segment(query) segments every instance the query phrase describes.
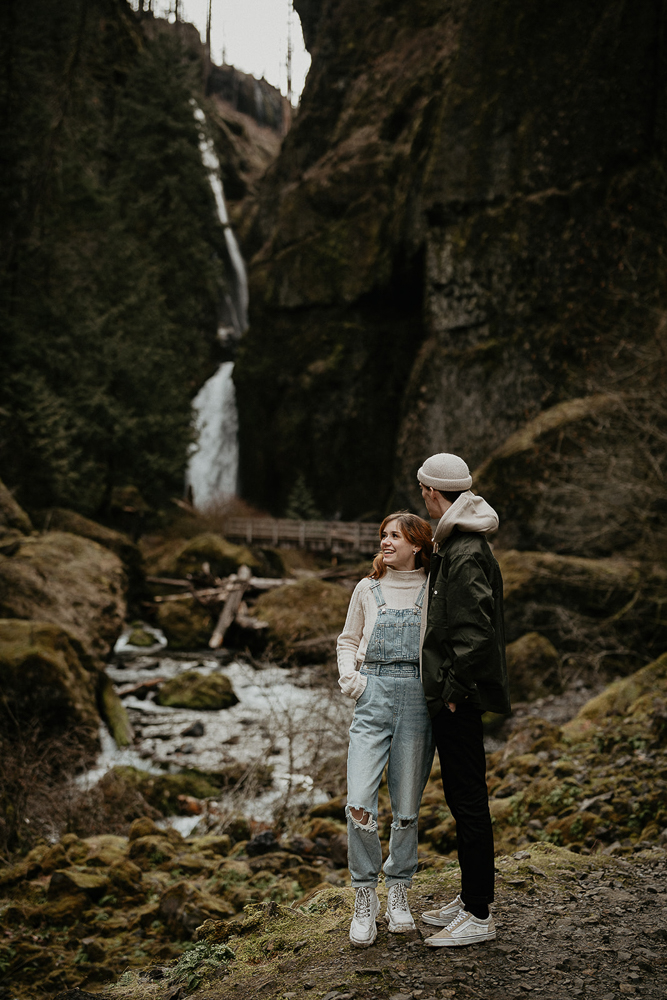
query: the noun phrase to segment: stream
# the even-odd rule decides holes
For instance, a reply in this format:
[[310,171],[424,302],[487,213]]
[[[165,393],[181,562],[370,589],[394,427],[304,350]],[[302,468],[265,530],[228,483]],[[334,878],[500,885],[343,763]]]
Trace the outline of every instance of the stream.
[[[172,825],[185,835],[213,830],[225,814],[241,812],[250,819],[270,825],[277,810],[303,811],[330,798],[332,774],[340,777],[354,704],[339,693],[338,687],[311,667],[284,668],[251,662],[229,650],[199,653],[174,653],[162,646],[159,631],[153,629],[157,642],[149,652],[133,651],[123,636],[117,644],[117,656],[106,670],[122,697],[136,736],[133,747],[118,748],[104,726],[100,733],[101,751],[94,766],[78,782],[89,788],[114,766],[130,766],[155,774],[186,769],[214,774],[236,769],[246,775],[241,785],[221,793],[218,801],[208,804],[203,813],[168,817],[162,825]],[[238,699],[236,706],[216,711],[166,707],[156,703],[157,680],[168,680],[190,669],[206,675],[216,671],[227,676]],[[571,718],[598,691],[579,681],[569,685],[563,693],[515,705],[513,714],[498,731],[485,737],[487,754],[503,747],[514,728],[527,716],[539,716],[559,725]],[[270,764],[272,785],[253,779],[254,773]],[[133,693],[123,693],[133,687],[139,688]]]
[[[308,808],[330,798],[326,790],[318,785],[318,776],[325,780],[327,762],[346,753],[348,731],[354,704],[340,694],[337,685],[313,684],[313,668],[285,668],[269,665],[258,667],[225,651],[221,654],[171,654],[164,650],[157,655],[124,653],[106,668],[118,691],[134,685],[152,685],[122,698],[137,738],[132,748],[118,748],[104,727],[100,735],[102,748],[94,768],[83,777],[88,788],[113,766],[127,765],[153,773],[176,772],[186,768],[214,774],[240,766],[248,771],[243,792],[232,790],[221,795],[218,811],[226,809],[243,812],[250,819],[270,823],[277,808],[288,801],[290,808]],[[168,680],[190,669],[205,675],[216,671],[228,677],[239,702],[230,708],[215,711],[165,707],[155,702],[156,679]],[[215,824],[216,815],[171,817],[169,823],[187,835],[197,825],[200,833]],[[268,789],[252,781],[253,770],[268,763],[272,769],[272,786]]]

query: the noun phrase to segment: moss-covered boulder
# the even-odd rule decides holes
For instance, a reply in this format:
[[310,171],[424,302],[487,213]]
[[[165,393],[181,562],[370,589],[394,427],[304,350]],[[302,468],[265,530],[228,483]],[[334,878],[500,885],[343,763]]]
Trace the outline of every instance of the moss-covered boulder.
[[0,685],[3,697],[0,701],[0,716],[8,727],[17,722],[21,725],[37,723],[46,734],[57,734],[74,730],[82,744],[90,749],[98,745],[99,718],[96,697],[97,675],[89,658],[77,639],[55,624],[17,619],[2,619],[0,623]]
[[191,938],[195,930],[208,919],[224,919],[235,914],[233,906],[221,898],[212,896],[203,889],[188,881],[181,881],[173,885],[162,894],[159,905],[159,916],[170,932],[183,939]]
[[122,532],[109,528],[74,511],[63,508],[48,508],[33,513],[33,521],[41,530],[64,532],[87,538],[112,551],[120,558],[126,567],[136,573],[140,572],[143,560],[139,549],[129,536]]
[[156,866],[168,866],[176,854],[176,848],[164,834],[151,834],[134,838],[130,843],[129,854],[130,859],[143,871],[147,871]]
[[563,734],[570,741],[581,738],[595,730],[607,726],[615,719],[623,718],[627,723],[632,723],[649,735],[654,727],[652,711],[654,700],[661,701],[667,698],[667,652],[654,662],[626,678],[618,679],[597,696],[586,703],[573,720],[563,726]]
[[551,642],[536,631],[525,635],[507,646],[507,666],[512,700],[532,700],[562,690],[562,663],[561,658]]
[[[667,653],[657,661],[610,685],[603,693],[590,700],[573,720],[560,727],[544,719],[527,717],[517,722],[504,748],[488,755],[487,777],[496,850],[510,853],[523,845],[547,841],[584,853],[631,853],[642,846],[660,842],[667,820]],[[435,768],[424,794],[420,816],[420,834],[442,853],[455,850],[455,825],[435,781]],[[380,795],[379,825],[385,826],[392,820],[389,805]]]
[[[475,491],[491,498],[500,515],[501,527],[498,542],[503,547],[550,550],[565,554],[605,556],[626,547],[631,539],[641,532],[641,519],[632,498],[631,456],[636,446],[632,436],[613,444],[608,440],[616,412],[624,413],[622,396],[597,392],[593,395],[569,399],[544,410],[513,433],[475,470],[473,477]],[[615,516],[599,517],[593,512],[602,508],[615,508]],[[579,494],[574,502],[572,479],[579,479]],[[613,451],[615,461],[610,465],[607,455]],[[595,468],[595,461],[605,463],[605,468]],[[614,436],[622,438],[619,427]]]
[[342,629],[344,624],[350,597],[349,593],[339,585],[316,579],[305,578],[294,584],[283,586],[262,594],[256,603],[254,610],[256,615],[269,623],[269,634],[273,655],[286,659],[299,656],[298,644],[318,640],[314,646],[316,659],[324,659],[335,651],[335,639]]
[[246,547],[232,543],[219,534],[208,532],[186,540],[181,539],[169,540],[146,556],[147,570],[151,576],[182,578],[202,574],[205,563],[208,567],[208,572],[216,577],[224,577],[236,572],[241,565],[248,565],[252,570],[260,569],[260,560]]
[[[177,814],[183,810],[179,802],[179,796],[188,796],[198,799],[212,798],[219,795],[220,783],[217,779],[194,770],[171,774],[154,774],[129,766],[115,766],[111,773],[117,782],[136,793],[160,815]],[[134,822],[130,830],[130,840],[137,836],[158,835],[160,832],[150,817],[139,817]]]
[[121,631],[126,611],[125,593],[126,575],[120,558],[108,549],[86,538],[63,532],[48,532],[39,536],[35,535],[23,538],[17,552],[7,556],[0,554],[0,617],[49,622],[67,630],[99,664],[107,657]]
[[158,626],[162,629],[170,647],[175,650],[194,650],[207,648],[209,640],[215,626],[215,619],[209,610],[193,598],[170,602],[163,602],[157,605],[156,620]]
[[622,558],[594,559],[543,552],[498,550],[496,554],[501,568],[504,583],[506,635],[510,643],[531,632],[538,632],[551,642],[563,659],[584,668],[625,674],[636,670],[646,659],[661,654],[667,643],[667,625],[660,610],[667,598],[667,572],[660,564]]
[[188,670],[162,684],[157,695],[158,704],[165,706],[201,710],[217,710],[229,708],[238,703],[238,699],[227,676],[219,673],[204,674],[194,670]]
[[105,895],[109,887],[109,877],[107,872],[97,871],[79,867],[71,867],[54,871],[49,882],[48,896],[51,900],[62,895],[76,895],[81,892],[87,896],[93,901],[97,901]]

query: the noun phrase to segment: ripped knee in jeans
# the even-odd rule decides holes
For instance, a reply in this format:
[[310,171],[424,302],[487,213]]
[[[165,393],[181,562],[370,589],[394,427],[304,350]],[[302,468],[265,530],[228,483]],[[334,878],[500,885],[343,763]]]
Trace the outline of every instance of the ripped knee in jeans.
[[355,807],[346,806],[346,813],[353,823],[355,827],[365,832],[377,832],[377,822],[369,810],[362,807],[353,806]]
[[417,815],[407,817],[403,817],[399,816],[398,819],[394,818],[392,825],[392,829],[405,829],[411,826],[415,826],[417,823]]

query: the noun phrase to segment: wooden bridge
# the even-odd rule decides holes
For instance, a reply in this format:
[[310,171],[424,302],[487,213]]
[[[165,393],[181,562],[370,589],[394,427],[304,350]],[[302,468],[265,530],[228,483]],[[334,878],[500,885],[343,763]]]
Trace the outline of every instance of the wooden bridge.
[[289,519],[251,518],[232,517],[225,522],[224,535],[231,540],[250,544],[266,544],[276,547],[289,547],[316,550],[329,550],[334,553],[345,552],[373,553],[379,550],[379,523],[327,521],[300,521]]

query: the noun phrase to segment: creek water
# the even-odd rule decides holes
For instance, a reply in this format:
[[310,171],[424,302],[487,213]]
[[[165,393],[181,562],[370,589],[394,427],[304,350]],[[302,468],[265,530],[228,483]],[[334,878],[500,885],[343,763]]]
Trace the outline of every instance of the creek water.
[[[238,418],[233,376],[233,361],[225,361],[205,384],[193,400],[193,413],[197,440],[190,453],[185,485],[191,492],[195,506],[202,509],[219,499],[235,494],[237,486],[238,464]],[[221,177],[220,165],[212,139],[206,135],[206,118],[203,111],[193,102],[193,115],[201,127],[199,134],[199,148],[215,200],[218,221],[223,228],[227,255],[226,267],[228,287],[221,305],[221,316],[217,331],[219,340],[228,347],[241,336],[247,326],[248,304],[248,283],[244,261],[229,220]]]
[[[240,789],[223,795],[212,817],[186,816],[173,818],[170,822],[186,834],[198,824],[201,831],[215,824],[216,816],[225,809],[243,812],[249,818],[269,823],[278,808],[288,803],[290,808],[307,808],[329,798],[326,788],[328,763],[345,755],[353,704],[339,693],[337,685],[313,681],[313,671],[307,668],[286,669],[269,665],[259,669],[240,658],[223,663],[213,655],[163,655],[138,655],[122,655],[106,669],[118,690],[168,679],[191,669],[203,674],[217,672],[228,676],[239,703],[227,709],[215,711],[174,708],[158,705],[150,687],[122,699],[137,736],[133,748],[118,748],[105,729],[101,735],[102,748],[95,766],[83,779],[89,787],[115,765],[129,765],[155,774],[190,769],[220,775],[232,768],[247,776]],[[252,778],[268,764],[272,770],[270,788]]]

